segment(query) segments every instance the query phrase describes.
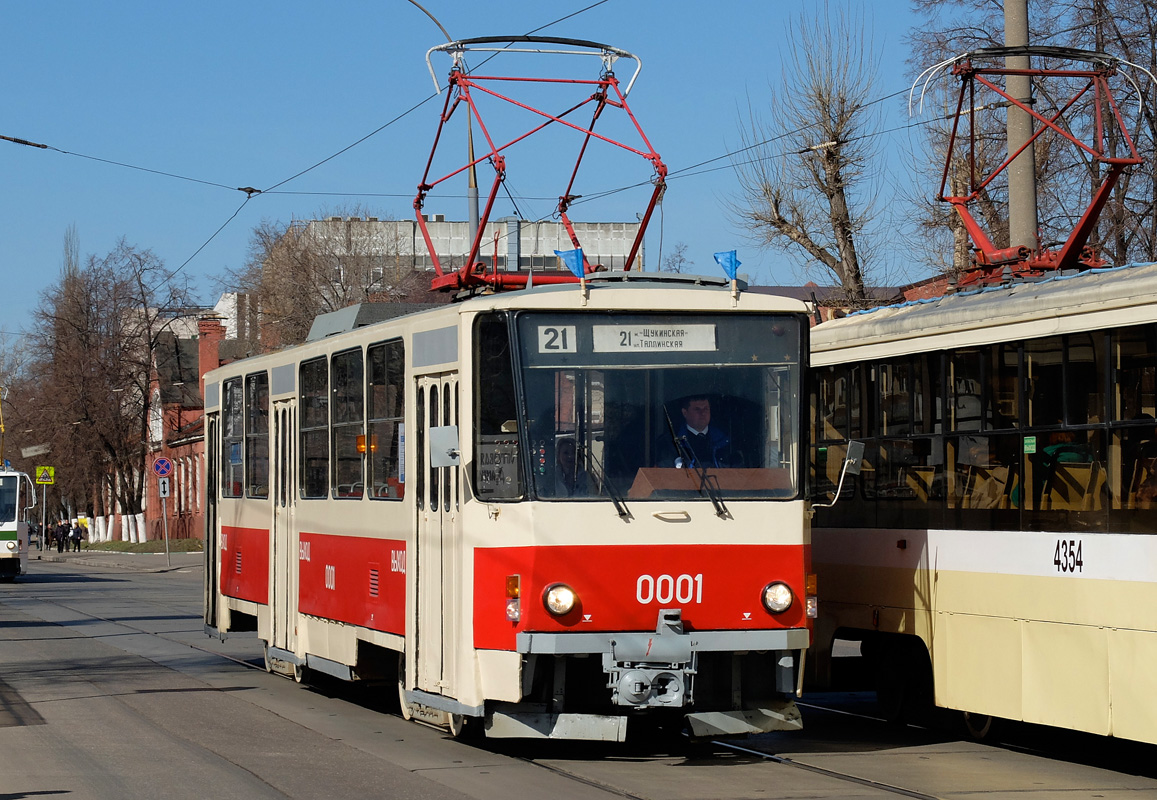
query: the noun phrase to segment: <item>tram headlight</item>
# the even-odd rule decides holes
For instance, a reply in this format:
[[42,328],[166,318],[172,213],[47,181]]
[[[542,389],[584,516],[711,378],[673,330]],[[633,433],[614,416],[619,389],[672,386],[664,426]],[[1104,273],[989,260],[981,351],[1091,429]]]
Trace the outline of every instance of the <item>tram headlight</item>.
[[572,588],[563,583],[556,583],[546,588],[543,597],[544,606],[552,615],[563,616],[572,611],[578,602],[578,596]]
[[774,614],[784,613],[793,603],[793,593],[786,583],[774,582],[767,585],[763,590],[761,597],[762,602],[767,611]]
[[7,549],[12,550],[16,550],[17,548],[17,542],[15,541],[8,541],[7,544]]

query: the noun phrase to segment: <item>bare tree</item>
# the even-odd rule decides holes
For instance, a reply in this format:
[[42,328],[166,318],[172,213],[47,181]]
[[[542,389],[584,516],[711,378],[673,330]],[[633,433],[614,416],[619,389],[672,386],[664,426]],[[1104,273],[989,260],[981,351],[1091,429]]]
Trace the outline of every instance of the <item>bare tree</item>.
[[854,305],[865,301],[866,228],[872,216],[870,184],[876,151],[872,134],[879,126],[879,116],[872,105],[877,62],[861,16],[835,10],[825,6],[793,22],[790,57],[780,85],[772,88],[769,117],[762,119],[752,110],[741,133],[743,148],[734,159],[742,195],[732,206],[732,213],[762,246],[782,248],[806,267],[819,263],[839,284],[846,300]]
[[250,344],[256,350],[303,342],[316,315],[367,301],[406,302],[429,302],[429,274],[415,270],[413,256],[401,234],[402,225],[359,206],[351,209],[322,210],[314,220],[283,223],[265,220],[252,232],[248,261],[243,269],[228,273],[221,287],[255,297],[260,319],[260,344]]
[[694,267],[694,262],[687,258],[686,254],[688,247],[685,242],[678,242],[672,248],[673,252],[663,258],[662,271],[674,273],[683,273],[690,272]]
[[38,392],[51,401],[42,403],[31,423],[49,435],[60,478],[59,490],[71,514],[84,509],[91,515],[108,510],[100,507],[110,485],[121,513],[125,538],[134,541],[143,538],[143,501],[148,445],[149,406],[154,354],[159,336],[189,304],[188,286],[151,253],[122,241],[106,256],[89,256],[82,267],[77,261],[75,247],[66,236],[66,256],[60,282],[46,290],[34,315],[37,333],[30,339]]
[[[1157,87],[1144,80],[1138,81],[1144,96],[1137,98],[1131,85],[1119,80],[1115,82],[1116,99],[1145,162],[1121,176],[1089,242],[1111,263],[1157,259],[1157,165],[1152,157],[1157,134]],[[1157,72],[1157,1],[1147,0],[1030,0],[1030,43],[1066,46],[1109,53]],[[1066,238],[1104,177],[1102,165],[1052,136],[1044,136],[1036,142],[1037,199],[1041,242],[1046,245]],[[1004,44],[1002,5],[985,0],[913,0],[914,8],[924,15],[924,23],[910,35],[912,69],[915,74],[944,58],[980,48]],[[936,231],[949,230],[957,245],[952,269],[966,269],[969,259],[958,216],[938,203],[920,201],[921,223],[933,251],[944,243]],[[1003,176],[980,193],[978,209],[994,243],[999,247],[1007,245],[1007,182]],[[1003,160],[1007,151],[1004,135],[1004,103],[994,102],[975,122],[985,146],[980,173]],[[926,168],[927,184],[937,183],[944,164],[946,127],[935,121],[927,127],[926,150],[916,158]],[[1050,80],[1036,83],[1034,109],[1048,117],[1067,102],[1077,88],[1072,82]],[[1081,101],[1065,117],[1065,123],[1076,136],[1091,142],[1098,118],[1108,120],[1109,109]],[[1106,150],[1111,157],[1127,156],[1126,145],[1112,125],[1107,126]],[[951,165],[950,180],[964,174],[959,165]],[[930,252],[929,260],[938,260],[937,252]]]

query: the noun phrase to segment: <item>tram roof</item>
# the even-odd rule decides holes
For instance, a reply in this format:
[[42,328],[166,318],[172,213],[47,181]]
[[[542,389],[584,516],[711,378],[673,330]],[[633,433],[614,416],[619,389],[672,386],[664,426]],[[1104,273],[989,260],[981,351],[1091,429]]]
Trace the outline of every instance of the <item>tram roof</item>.
[[[318,334],[312,332],[307,343],[359,329],[369,328],[386,321],[419,321],[433,316],[494,310],[530,309],[537,310],[707,311],[775,311],[807,313],[806,303],[788,296],[747,290],[746,282],[739,281],[738,306],[733,300],[729,281],[721,277],[670,273],[652,273],[610,271],[595,274],[587,280],[587,296],[584,300],[579,283],[552,284],[479,295],[451,304],[413,304],[401,313],[383,311],[376,319],[354,322],[347,327],[332,326]],[[322,316],[357,319],[359,306]]]
[[741,282],[737,300],[733,297],[729,281],[712,276],[660,273],[598,273],[588,282],[586,299],[578,283],[548,285],[476,296],[458,303],[428,306],[422,311],[417,304],[401,315],[355,307],[328,316],[304,343],[273,352],[253,356],[221,367],[230,372],[258,368],[262,364],[284,362],[291,351],[296,358],[308,357],[361,341],[360,336],[376,336],[384,324],[414,331],[451,324],[450,319],[462,314],[499,310],[583,311],[660,312],[760,312],[807,313],[807,304],[790,297],[745,291]]
[[889,357],[973,345],[981,345],[1157,321],[1157,263],[1084,271],[1072,274],[1051,276],[1042,280],[988,288],[877,308],[820,324],[813,329],[811,339],[813,366]]
[[457,306],[474,311],[487,307],[495,309],[526,309],[677,311],[777,311],[807,313],[806,303],[788,296],[749,291],[745,282],[739,281],[739,307],[733,300],[729,281],[720,277],[670,273],[648,273],[615,271],[595,274],[587,280],[588,296],[584,302],[580,285],[575,283],[549,285],[476,297]]

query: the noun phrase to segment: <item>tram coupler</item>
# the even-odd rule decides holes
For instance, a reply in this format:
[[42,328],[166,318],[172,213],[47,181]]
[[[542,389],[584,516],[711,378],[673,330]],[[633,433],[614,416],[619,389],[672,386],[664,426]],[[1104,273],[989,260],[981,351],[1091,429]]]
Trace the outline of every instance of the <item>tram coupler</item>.
[[664,609],[659,611],[655,634],[624,634],[613,637],[610,642],[610,653],[603,653],[603,667],[608,676],[607,686],[612,690],[612,699],[615,705],[637,708],[677,708],[693,704],[693,677],[697,671],[697,657],[691,646],[691,641],[684,633],[680,609]]

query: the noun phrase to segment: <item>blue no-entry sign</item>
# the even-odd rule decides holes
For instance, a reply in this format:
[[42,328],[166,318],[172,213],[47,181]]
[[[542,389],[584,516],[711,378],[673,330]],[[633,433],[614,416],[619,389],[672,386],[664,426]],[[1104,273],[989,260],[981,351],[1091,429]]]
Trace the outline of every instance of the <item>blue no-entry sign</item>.
[[171,474],[173,467],[171,460],[165,457],[161,457],[154,460],[152,467],[155,474],[159,477],[165,477]]

